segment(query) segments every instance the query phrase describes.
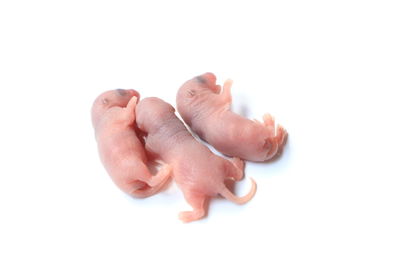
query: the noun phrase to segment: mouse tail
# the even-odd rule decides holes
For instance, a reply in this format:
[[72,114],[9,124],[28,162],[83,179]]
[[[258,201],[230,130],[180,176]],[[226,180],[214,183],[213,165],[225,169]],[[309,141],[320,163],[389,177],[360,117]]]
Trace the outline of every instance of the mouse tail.
[[144,198],[149,197],[161,191],[168,182],[171,179],[165,179],[164,181],[154,186],[150,186],[147,184],[146,184],[142,187],[138,189],[136,188],[132,190],[129,194],[136,198]]
[[250,191],[244,196],[240,197],[237,196],[232,193],[229,189],[224,186],[220,193],[223,197],[237,204],[244,204],[251,200],[254,196],[256,192],[257,188],[256,182],[251,178],[250,178],[252,183]]

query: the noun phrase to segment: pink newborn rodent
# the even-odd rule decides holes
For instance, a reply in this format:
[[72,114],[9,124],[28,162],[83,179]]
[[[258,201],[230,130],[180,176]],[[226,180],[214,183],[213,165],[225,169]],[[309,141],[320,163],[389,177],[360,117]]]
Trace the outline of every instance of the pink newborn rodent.
[[207,142],[223,154],[247,160],[261,162],[266,161],[271,159],[281,152],[287,137],[287,133],[285,129],[279,125],[275,128],[275,122],[271,115],[267,114],[263,116],[263,123],[255,120],[250,120],[232,112],[230,108],[232,100],[230,91],[232,84],[231,80],[226,80],[221,93],[221,86],[216,84],[216,76],[211,73],[206,73],[187,81],[179,89],[176,97],[177,109],[182,118],[198,136]]
[[256,184],[252,179],[252,186],[248,194],[242,197],[236,196],[228,190],[224,183],[224,180],[231,179],[238,181],[243,178],[243,171],[244,165],[243,161],[237,158],[230,160],[225,159],[214,154],[204,145],[199,142],[192,136],[183,123],[175,114],[175,109],[168,103],[156,97],[142,99],[136,107],[137,125],[143,132],[147,133],[145,144],[146,150],[153,155],[158,157],[172,167],[172,176],[180,189],[181,189],[187,202],[192,206],[193,210],[181,212],[178,217],[184,222],[189,222],[200,219],[205,216],[207,200],[219,194],[229,200],[239,204],[247,203],[254,195],[256,191]]
[[129,90],[118,89],[105,92],[98,96],[94,102],[91,110],[92,120],[101,160],[105,168],[115,184],[124,192],[134,197],[141,198],[148,197],[160,191],[169,179],[171,173],[171,169],[168,165],[164,165],[156,175],[152,176],[147,165],[148,160],[143,146],[136,134],[134,126],[135,120],[135,108],[140,95],[136,90]]

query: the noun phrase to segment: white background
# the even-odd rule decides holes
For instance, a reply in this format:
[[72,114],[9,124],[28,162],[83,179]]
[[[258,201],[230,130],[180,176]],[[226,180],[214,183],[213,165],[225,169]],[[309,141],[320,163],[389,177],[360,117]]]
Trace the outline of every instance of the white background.
[[[6,1],[0,2],[0,114],[1,118],[0,143],[0,266],[336,266],[400,266],[400,198],[399,143],[400,37],[400,9],[398,1],[126,1]],[[258,191],[254,199],[242,207],[220,198],[212,201],[207,219],[185,225],[177,219],[178,212],[189,207],[174,184],[164,192],[146,200],[136,200],[125,195],[115,187],[100,164],[90,120],[90,108],[95,97],[103,91],[118,88],[135,88],[144,96],[158,96],[174,104],[176,91],[183,82],[206,71],[214,71],[220,84],[227,78],[233,78],[233,110],[252,118],[260,119],[268,111],[290,132],[289,141],[281,159],[267,164],[247,163],[245,177],[254,177],[258,184]],[[247,178],[236,187],[236,194],[243,194],[250,188]]]

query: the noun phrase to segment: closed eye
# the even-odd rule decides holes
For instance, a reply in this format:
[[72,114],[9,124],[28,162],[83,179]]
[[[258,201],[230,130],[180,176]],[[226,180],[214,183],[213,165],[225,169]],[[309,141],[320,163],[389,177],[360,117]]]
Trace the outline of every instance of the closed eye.
[[125,96],[127,93],[127,91],[123,89],[116,89],[117,93],[121,96]]

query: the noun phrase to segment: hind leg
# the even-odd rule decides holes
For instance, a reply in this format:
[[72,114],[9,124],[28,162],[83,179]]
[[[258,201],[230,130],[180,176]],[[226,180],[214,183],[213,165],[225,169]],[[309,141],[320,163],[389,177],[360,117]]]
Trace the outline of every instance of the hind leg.
[[150,180],[148,181],[147,182],[149,186],[157,186],[158,184],[166,182],[166,180],[168,180],[171,175],[172,169],[169,165],[164,165],[158,172],[156,175],[152,176]]
[[273,136],[277,137],[276,139],[279,146],[281,146],[285,143],[287,136],[287,132],[282,126],[278,124],[276,130],[275,123],[275,119],[269,114],[265,114],[263,117],[264,125],[267,129],[271,136]]
[[282,126],[278,125],[278,135],[277,133],[278,139],[278,148],[277,155],[281,154],[283,147],[286,143],[288,137],[288,133],[287,132]]
[[265,161],[272,159],[277,153],[279,149],[278,143],[276,141],[274,137],[270,137],[272,138],[267,138],[265,141],[264,147],[264,151],[266,151],[266,154],[264,160]]
[[242,180],[244,176],[244,161],[239,158],[235,157],[236,158],[233,158],[229,161],[225,161],[226,163],[226,167],[227,171],[226,176],[230,178],[233,178],[233,180],[238,181]]
[[[165,184],[168,181],[172,174],[172,167],[166,164],[161,167],[154,176],[150,171],[148,166],[143,162],[138,162],[134,167],[134,171],[131,172],[135,173],[135,180],[137,180],[146,183],[148,186],[153,187],[157,186],[161,184]],[[132,178],[127,179],[128,180]]]
[[285,129],[280,125],[278,125],[276,130],[275,123],[275,121],[273,117],[269,114],[265,114],[263,117],[264,125],[266,127],[268,134],[269,137],[265,140],[265,142],[264,146],[267,152],[266,155],[265,160],[267,160],[271,159],[281,152],[284,145],[287,137],[287,133]]
[[196,193],[192,191],[184,191],[184,196],[187,202],[192,206],[193,210],[191,211],[184,211],[179,213],[179,219],[186,223],[198,220],[204,217],[206,213],[204,205],[205,205],[206,200],[206,196],[203,194]]

